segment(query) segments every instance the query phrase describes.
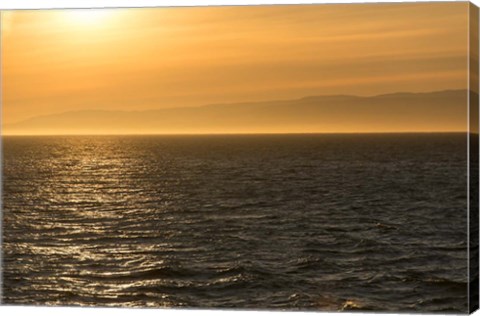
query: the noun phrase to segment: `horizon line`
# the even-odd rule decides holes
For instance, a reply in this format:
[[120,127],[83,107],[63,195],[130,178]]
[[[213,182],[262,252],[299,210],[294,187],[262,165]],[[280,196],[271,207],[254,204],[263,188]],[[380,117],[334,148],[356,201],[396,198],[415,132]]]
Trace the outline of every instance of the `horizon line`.
[[468,131],[391,131],[393,132],[385,131],[381,131],[379,132],[283,132],[279,133],[275,132],[268,132],[234,133],[106,133],[102,134],[97,133],[59,134],[7,134],[1,133],[0,137],[39,137],[72,136],[252,136],[259,135],[257,136],[266,135],[306,135],[368,135],[403,134],[479,134]]

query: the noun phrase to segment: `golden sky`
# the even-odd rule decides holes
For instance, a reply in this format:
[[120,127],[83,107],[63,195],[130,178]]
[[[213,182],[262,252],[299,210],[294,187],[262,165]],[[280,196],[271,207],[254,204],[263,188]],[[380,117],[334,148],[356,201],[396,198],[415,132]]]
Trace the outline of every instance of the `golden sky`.
[[467,2],[453,3],[432,3],[265,6],[132,9],[23,11],[2,11],[3,120],[6,125],[37,116],[88,109],[105,110],[139,110],[202,105],[213,103],[290,99],[313,95],[347,94],[364,96],[403,91],[416,92],[467,88]]

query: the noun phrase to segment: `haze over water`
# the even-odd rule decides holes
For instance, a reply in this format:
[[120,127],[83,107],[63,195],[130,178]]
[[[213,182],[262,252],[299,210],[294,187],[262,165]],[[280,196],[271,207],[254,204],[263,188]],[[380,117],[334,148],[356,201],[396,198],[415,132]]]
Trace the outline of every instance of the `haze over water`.
[[50,305],[199,307],[337,310],[366,309],[388,311],[467,312],[466,185],[467,138],[464,132],[447,134],[403,134],[172,136],[88,136],[4,137],[3,195],[4,304],[46,304]]

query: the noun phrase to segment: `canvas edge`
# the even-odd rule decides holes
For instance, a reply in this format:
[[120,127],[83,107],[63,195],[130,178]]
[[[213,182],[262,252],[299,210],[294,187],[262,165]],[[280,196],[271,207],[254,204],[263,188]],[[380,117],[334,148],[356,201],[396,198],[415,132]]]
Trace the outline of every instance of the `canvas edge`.
[[3,130],[2,126],[3,118],[3,41],[3,16],[4,10],[0,10],[0,305],[3,305],[3,250],[4,252],[3,245],[3,186]]
[[468,309],[469,313],[475,312],[479,307],[479,37],[479,8],[472,3],[469,3],[468,10],[468,112],[468,128],[469,132],[468,147],[468,225],[468,243],[469,247],[468,256]]

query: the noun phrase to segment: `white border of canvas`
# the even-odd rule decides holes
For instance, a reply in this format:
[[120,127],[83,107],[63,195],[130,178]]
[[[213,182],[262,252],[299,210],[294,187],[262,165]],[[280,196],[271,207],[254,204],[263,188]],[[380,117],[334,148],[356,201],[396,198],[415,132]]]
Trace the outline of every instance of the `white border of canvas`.
[[[395,0],[294,0],[174,0],[93,0],[42,0],[41,2],[37,0],[9,0],[0,2],[0,10],[11,9],[39,9],[62,8],[95,8],[118,7],[152,7],[185,6],[230,5],[256,5],[279,4],[346,3],[404,2],[447,2],[452,0],[419,1],[411,0],[405,0],[401,1]],[[64,315],[68,314],[69,316],[90,315],[142,316],[156,316],[160,313],[164,316],[282,316],[292,316],[311,315],[313,312],[284,312],[262,311],[238,311],[178,309],[140,309],[118,308],[48,307],[18,306],[0,306],[0,314],[20,316],[25,315],[48,316]],[[354,313],[342,312],[341,315],[350,316],[361,315],[370,316],[393,315],[408,315],[403,314],[363,313]],[[321,312],[314,312],[315,315],[324,316],[330,315],[333,313]],[[480,0],[472,0],[470,1],[480,7]],[[478,311],[474,314],[480,315]]]

